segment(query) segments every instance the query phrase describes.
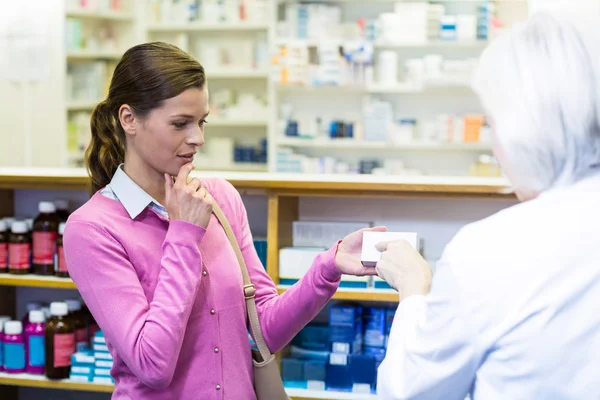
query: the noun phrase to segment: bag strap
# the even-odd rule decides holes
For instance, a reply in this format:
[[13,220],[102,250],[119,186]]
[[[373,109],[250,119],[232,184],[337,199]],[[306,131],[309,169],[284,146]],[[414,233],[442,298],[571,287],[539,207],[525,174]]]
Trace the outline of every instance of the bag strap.
[[251,330],[263,361],[267,360],[271,357],[271,353],[266,344],[261,329],[255,301],[256,290],[255,285],[251,282],[248,270],[238,243],[231,226],[228,220],[215,200],[213,203],[213,212],[223,227],[229,241],[237,257],[242,274],[244,284],[243,289],[247,310]]

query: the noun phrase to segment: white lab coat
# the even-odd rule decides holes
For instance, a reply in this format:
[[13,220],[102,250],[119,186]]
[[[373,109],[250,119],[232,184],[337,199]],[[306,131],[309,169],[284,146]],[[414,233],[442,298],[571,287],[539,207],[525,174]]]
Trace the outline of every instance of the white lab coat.
[[600,399],[600,176],[595,176],[570,187],[546,192],[536,199],[504,210],[486,219],[464,227],[448,245],[438,264],[429,296],[411,296],[398,305],[389,339],[386,357],[378,371],[378,392],[381,399],[444,400],[463,400],[469,393],[473,400],[572,400]]

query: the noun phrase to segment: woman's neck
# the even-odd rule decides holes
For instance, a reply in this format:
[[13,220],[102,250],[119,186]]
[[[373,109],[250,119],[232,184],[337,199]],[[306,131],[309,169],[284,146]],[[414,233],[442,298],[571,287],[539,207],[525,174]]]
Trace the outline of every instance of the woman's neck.
[[165,188],[164,175],[148,165],[138,158],[136,157],[126,157],[123,167],[124,172],[139,186],[154,199],[164,206],[165,204]]

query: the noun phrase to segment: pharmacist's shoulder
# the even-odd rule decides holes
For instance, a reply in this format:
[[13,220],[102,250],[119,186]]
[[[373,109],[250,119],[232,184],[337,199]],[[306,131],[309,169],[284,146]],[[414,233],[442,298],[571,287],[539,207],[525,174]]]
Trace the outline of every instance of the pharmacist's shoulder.
[[444,252],[458,258],[472,259],[476,261],[483,257],[487,257],[492,255],[499,256],[512,249],[514,251],[522,248],[523,238],[538,234],[545,229],[541,223],[548,214],[544,206],[535,201],[524,203],[508,204],[507,207],[485,218],[467,225],[460,229]]
[[544,220],[548,214],[542,205],[532,201],[511,206],[479,221],[467,225],[460,230],[446,247],[440,261],[440,265],[446,264],[450,266],[460,288],[474,297],[495,297],[512,286],[517,276],[525,279],[530,276],[533,280],[540,263],[539,259],[544,253],[544,249],[547,245],[544,238],[548,236],[548,227]]

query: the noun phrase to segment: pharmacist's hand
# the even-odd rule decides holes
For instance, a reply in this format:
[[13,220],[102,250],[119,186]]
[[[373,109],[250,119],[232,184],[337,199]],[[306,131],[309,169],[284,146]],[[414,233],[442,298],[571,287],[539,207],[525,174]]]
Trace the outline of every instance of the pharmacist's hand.
[[338,246],[335,258],[335,262],[340,271],[344,274],[357,276],[376,275],[376,270],[372,267],[366,267],[362,265],[361,260],[363,233],[368,231],[379,232],[383,232],[387,231],[387,227],[379,226],[380,227],[366,228],[354,232],[346,236]]
[[207,228],[212,213],[213,201],[212,197],[202,185],[198,178],[193,178],[187,184],[188,176],[194,167],[189,163],[182,166],[174,183],[172,178],[169,174],[165,174],[165,179],[166,209],[171,220],[181,220],[192,223],[204,228]]
[[412,295],[425,295],[429,293],[431,283],[432,275],[431,269],[429,265],[417,251],[413,248],[411,244],[404,240],[397,240],[393,241],[377,243],[376,248],[382,252],[380,260],[377,264],[376,269],[378,275],[400,293],[400,297],[404,299]]

